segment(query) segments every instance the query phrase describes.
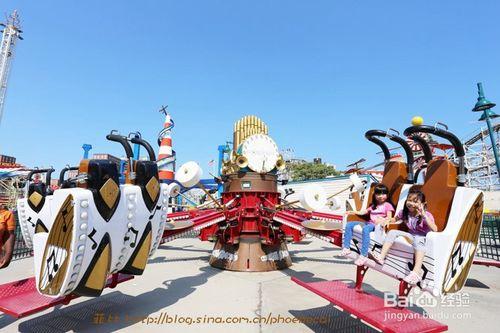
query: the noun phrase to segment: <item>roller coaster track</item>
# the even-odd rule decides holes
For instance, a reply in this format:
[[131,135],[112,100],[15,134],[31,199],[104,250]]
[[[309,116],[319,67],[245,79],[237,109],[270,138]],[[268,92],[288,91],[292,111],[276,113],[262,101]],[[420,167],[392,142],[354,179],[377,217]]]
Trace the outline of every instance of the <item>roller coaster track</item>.
[[[468,186],[488,191],[496,191],[500,190],[500,178],[497,171],[493,154],[491,141],[489,137],[489,132],[487,128],[481,129],[474,135],[463,142],[466,154],[466,158],[465,162],[468,170],[467,179]],[[499,139],[500,124],[495,124],[493,127],[493,132],[497,147],[500,145]]]
[[[468,146],[473,144],[480,140],[486,136],[490,134],[489,133],[488,129],[484,129],[474,136],[468,140],[464,142],[464,145]],[[500,124],[497,124],[493,126],[493,132],[495,132],[495,133],[500,131]]]

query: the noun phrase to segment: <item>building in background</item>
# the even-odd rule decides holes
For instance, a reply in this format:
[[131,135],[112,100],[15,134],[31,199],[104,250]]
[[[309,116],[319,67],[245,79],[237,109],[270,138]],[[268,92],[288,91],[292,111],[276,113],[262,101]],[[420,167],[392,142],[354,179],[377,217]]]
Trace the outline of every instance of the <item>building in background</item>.
[[118,164],[120,164],[122,160],[119,158],[113,155],[105,153],[95,153],[92,158],[94,159],[103,160],[110,160]]
[[11,166],[16,164],[16,158],[11,156],[4,155],[0,155],[0,165]]

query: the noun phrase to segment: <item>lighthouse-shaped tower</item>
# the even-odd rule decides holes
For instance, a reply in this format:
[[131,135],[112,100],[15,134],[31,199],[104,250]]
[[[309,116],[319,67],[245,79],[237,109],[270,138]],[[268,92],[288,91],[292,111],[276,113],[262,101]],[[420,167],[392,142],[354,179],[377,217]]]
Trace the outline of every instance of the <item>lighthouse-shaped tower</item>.
[[158,136],[159,151],[157,164],[159,169],[159,177],[161,182],[169,183],[174,180],[175,162],[175,152],[172,148],[172,143],[171,132],[174,126],[174,122],[167,111],[167,106],[163,106],[159,111],[165,115],[164,128],[160,132]]

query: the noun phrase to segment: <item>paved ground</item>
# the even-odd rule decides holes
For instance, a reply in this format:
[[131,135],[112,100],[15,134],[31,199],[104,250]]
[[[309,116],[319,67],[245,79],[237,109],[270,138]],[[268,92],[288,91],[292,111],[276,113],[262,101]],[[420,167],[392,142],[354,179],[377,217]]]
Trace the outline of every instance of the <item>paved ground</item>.
[[[80,298],[65,306],[61,306],[18,320],[0,313],[0,332],[7,332],[109,332],[113,331],[146,332],[243,332],[375,332],[372,328],[333,306],[325,300],[301,287],[290,280],[291,275],[306,281],[314,281],[340,279],[351,281],[355,276],[355,265],[335,256],[339,251],[316,239],[307,239],[302,243],[289,246],[295,264],[288,270],[265,273],[245,273],[222,271],[208,266],[208,259],[212,244],[193,239],[179,239],[162,246],[151,260],[144,274],[120,285],[115,289],[107,289],[100,298]],[[474,266],[462,295],[462,303],[471,302],[460,307],[414,307],[414,311],[431,313],[440,321],[449,325],[450,332],[470,332],[480,328],[485,332],[498,331],[500,307],[500,268]],[[32,258],[14,261],[8,269],[0,271],[0,284],[32,275]],[[365,289],[379,294],[385,291],[396,291],[398,283],[375,271],[369,271],[365,279]],[[258,316],[284,321],[310,320],[318,323],[236,324],[218,323],[222,318],[239,317],[252,319]],[[141,319],[148,316],[153,320],[162,316],[164,325],[142,323]],[[178,323],[182,320],[188,321],[192,318],[202,323]],[[177,325],[168,322],[177,316]]]

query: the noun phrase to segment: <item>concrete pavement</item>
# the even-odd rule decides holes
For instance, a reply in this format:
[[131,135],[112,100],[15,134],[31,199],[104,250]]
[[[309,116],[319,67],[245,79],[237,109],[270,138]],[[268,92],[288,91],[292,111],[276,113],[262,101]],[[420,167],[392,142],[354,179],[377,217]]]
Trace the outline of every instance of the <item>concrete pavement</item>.
[[[322,298],[291,281],[290,277],[295,276],[306,281],[315,281],[339,279],[352,282],[355,277],[355,267],[350,261],[337,257],[339,250],[317,239],[307,238],[303,242],[288,246],[295,264],[288,270],[262,273],[249,273],[222,271],[209,266],[208,259],[213,244],[195,239],[179,239],[161,246],[149,263],[143,276],[139,276],[112,289],[106,289],[102,296],[97,298],[82,297],[65,306],[60,306],[17,320],[0,313],[0,332],[115,332],[163,332],[167,331],[184,332],[282,332],[376,332],[373,328],[335,307]],[[496,331],[499,325],[496,318],[500,310],[500,269],[474,265],[463,293],[465,302],[459,306],[426,306],[413,308],[416,312],[433,314],[437,320],[449,325],[450,332],[467,332],[473,330]],[[370,269],[365,278],[365,289],[380,295],[384,292],[397,292],[398,282]],[[32,276],[32,257],[14,262],[6,269],[0,271],[0,284]]]

